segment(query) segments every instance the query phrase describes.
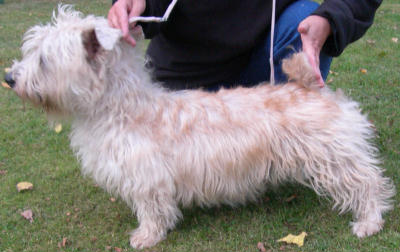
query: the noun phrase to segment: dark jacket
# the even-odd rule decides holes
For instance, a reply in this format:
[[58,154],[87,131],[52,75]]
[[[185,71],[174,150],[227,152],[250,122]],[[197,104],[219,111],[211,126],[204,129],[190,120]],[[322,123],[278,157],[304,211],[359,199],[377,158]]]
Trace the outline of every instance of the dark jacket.
[[[152,39],[147,52],[151,60],[154,75],[157,80],[165,83],[165,86],[173,88],[194,88],[224,81],[236,74],[247,64],[252,48],[269,33],[271,18],[272,0],[178,0],[176,5],[167,23],[151,23],[141,24],[147,38]],[[348,44],[360,38],[372,24],[375,12],[382,0],[325,0],[313,14],[328,18],[333,33],[328,39],[323,48],[324,52],[332,56],[339,56]],[[171,0],[146,0],[146,9],[142,16],[163,16]],[[288,5],[297,0],[276,0],[276,16],[278,17]]]

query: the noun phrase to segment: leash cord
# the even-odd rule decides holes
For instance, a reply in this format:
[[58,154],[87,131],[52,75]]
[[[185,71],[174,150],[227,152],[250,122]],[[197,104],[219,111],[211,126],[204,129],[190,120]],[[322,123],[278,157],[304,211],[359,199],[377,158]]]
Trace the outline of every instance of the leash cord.
[[169,5],[163,17],[153,17],[155,16],[147,17],[140,17],[142,16],[137,17],[133,17],[129,19],[129,23],[142,22],[158,22],[156,23],[164,22],[168,20],[169,16],[176,4],[178,0],[173,0]]
[[271,37],[270,44],[270,55],[269,59],[270,67],[270,83],[271,85],[275,85],[274,65],[274,59],[273,61],[274,51],[273,49],[274,45],[274,38],[275,22],[276,4],[276,0],[273,0],[272,3],[272,9],[271,24],[270,39]]

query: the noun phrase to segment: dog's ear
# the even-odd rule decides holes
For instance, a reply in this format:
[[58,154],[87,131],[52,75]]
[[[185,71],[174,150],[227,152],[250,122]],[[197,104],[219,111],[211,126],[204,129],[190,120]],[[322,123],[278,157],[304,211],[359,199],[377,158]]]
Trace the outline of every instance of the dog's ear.
[[108,26],[99,26],[95,28],[95,31],[96,37],[100,45],[106,50],[112,50],[116,44],[120,39],[122,36],[122,32],[118,29],[112,28]]
[[87,31],[82,34],[83,44],[85,49],[87,53],[87,58],[90,60],[96,59],[95,58],[101,48],[100,44],[96,36],[95,31],[94,29]]
[[121,37],[121,31],[110,27],[103,26],[101,27],[97,27],[93,29],[87,31],[83,33],[82,38],[83,36],[83,44],[87,52],[88,59],[94,59],[97,55],[101,49],[112,50]]

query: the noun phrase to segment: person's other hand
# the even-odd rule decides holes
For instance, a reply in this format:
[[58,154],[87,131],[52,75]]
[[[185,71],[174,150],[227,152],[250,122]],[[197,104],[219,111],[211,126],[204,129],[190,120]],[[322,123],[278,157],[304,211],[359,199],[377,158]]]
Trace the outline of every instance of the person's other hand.
[[312,15],[305,19],[300,23],[298,27],[298,31],[301,35],[302,45],[302,49],[306,54],[318,80],[318,82],[321,88],[325,85],[320,71],[319,64],[319,58],[321,50],[324,44],[328,37],[331,33],[331,28],[329,23],[327,19],[320,16]]
[[140,16],[144,12],[146,5],[146,0],[118,0],[112,7],[109,11],[108,16],[108,20],[109,24],[113,27],[121,30],[123,37],[127,42],[133,46],[135,46],[136,42],[134,38],[130,35],[129,31],[130,27],[133,27],[137,24],[129,24],[129,19],[133,17]]

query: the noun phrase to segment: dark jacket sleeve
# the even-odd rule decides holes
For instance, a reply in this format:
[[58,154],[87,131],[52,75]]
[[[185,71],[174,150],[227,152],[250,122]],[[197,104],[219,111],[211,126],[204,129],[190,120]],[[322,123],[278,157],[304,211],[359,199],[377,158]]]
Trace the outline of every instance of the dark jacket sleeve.
[[331,26],[332,34],[328,39],[323,47],[323,51],[329,55],[333,56],[337,56],[341,54],[347,45],[355,41],[361,37],[373,23],[374,15],[382,0],[325,0],[317,10],[312,14],[327,18]]

